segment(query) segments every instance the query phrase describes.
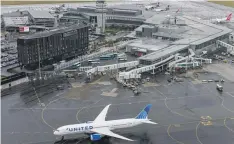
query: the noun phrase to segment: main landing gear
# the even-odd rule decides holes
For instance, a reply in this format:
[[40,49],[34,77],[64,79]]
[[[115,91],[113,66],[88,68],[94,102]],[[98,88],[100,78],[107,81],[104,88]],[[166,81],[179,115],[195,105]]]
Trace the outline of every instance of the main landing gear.
[[64,136],[62,136],[61,141],[63,141],[64,140]]

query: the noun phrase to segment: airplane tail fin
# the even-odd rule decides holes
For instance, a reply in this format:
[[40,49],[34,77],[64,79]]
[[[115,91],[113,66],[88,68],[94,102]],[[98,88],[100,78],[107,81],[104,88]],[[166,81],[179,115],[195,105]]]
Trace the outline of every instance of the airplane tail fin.
[[232,13],[230,13],[227,17],[226,21],[230,21],[232,17]]
[[152,106],[152,104],[147,104],[149,105],[145,105],[147,106],[134,118],[139,119],[148,119],[148,114]]

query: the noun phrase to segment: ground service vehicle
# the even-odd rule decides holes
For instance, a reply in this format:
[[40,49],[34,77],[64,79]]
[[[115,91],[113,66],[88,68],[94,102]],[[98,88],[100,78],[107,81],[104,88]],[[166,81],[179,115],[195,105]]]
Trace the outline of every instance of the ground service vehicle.
[[223,91],[223,87],[221,85],[217,84],[216,89],[217,87],[217,90],[222,92]]

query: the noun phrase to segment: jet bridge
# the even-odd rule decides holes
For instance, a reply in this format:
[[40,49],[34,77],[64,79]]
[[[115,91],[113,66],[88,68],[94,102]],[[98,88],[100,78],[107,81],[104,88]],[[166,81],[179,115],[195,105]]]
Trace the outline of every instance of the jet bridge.
[[195,61],[191,61],[193,62],[189,62],[179,63],[175,64],[175,67],[178,68],[182,68],[191,67],[195,67],[199,66],[199,62]]
[[102,66],[98,66],[89,70],[86,71],[86,72],[88,76],[97,72],[102,72],[106,71],[113,70],[121,68],[132,67],[137,67],[135,66],[139,65],[139,61],[130,61],[132,62],[127,62],[115,64]]
[[193,61],[197,60],[196,61],[200,62],[200,64],[204,63],[207,64],[211,64],[212,63],[212,59],[198,58],[192,58]]
[[139,78],[140,75],[138,74],[145,72],[156,69],[167,63],[173,59],[174,59],[175,56],[173,55],[157,63],[150,65],[145,66],[140,68],[134,69],[130,71],[126,72],[120,72],[119,74],[119,78],[120,80],[124,79],[135,78]]
[[170,63],[169,62],[169,67],[170,71],[177,63],[187,60],[185,59],[189,60],[192,59],[193,56],[195,56],[195,54],[192,49],[189,49],[190,55],[186,57],[178,56],[180,55],[176,54],[175,57],[176,60]]
[[226,48],[227,48],[227,52],[230,53],[234,51],[234,46],[226,43],[222,41],[218,40],[217,39],[216,44],[219,46],[220,45]]

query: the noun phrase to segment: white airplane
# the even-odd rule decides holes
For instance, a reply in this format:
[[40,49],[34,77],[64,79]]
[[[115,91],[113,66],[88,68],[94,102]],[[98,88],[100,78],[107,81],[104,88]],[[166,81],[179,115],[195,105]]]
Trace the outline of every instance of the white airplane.
[[218,18],[209,20],[212,22],[210,23],[220,23],[229,22],[230,21],[232,17],[232,13],[230,13],[227,17],[219,19]]
[[160,12],[161,11],[165,11],[165,9],[155,9],[152,11]]
[[159,1],[156,5],[156,3],[151,3],[153,4],[147,5],[145,6],[145,10],[152,10],[158,7],[159,7]]
[[152,106],[151,104],[146,105],[146,107],[134,118],[123,119],[106,121],[107,120],[105,120],[108,109],[111,104],[110,104],[106,106],[96,118],[94,121],[90,121],[86,123],[76,124],[63,126],[58,128],[57,130],[54,130],[54,135],[61,136],[62,136],[62,140],[64,139],[64,135],[75,134],[83,133],[89,135],[91,140],[94,141],[100,140],[103,136],[108,136],[117,138],[130,141],[135,141],[133,140],[125,137],[112,132],[111,130],[125,128],[136,126],[144,123],[153,124],[158,124],[149,120],[148,118],[148,114]]
[[63,5],[52,7],[50,8],[50,12],[54,12],[52,13],[59,12],[66,12],[67,10],[65,8],[65,4],[61,4]]
[[145,10],[151,10],[157,7],[153,5],[147,5],[146,7],[145,5]]

